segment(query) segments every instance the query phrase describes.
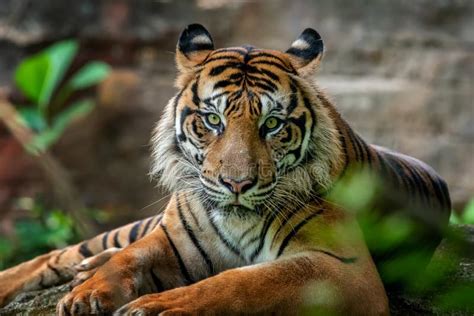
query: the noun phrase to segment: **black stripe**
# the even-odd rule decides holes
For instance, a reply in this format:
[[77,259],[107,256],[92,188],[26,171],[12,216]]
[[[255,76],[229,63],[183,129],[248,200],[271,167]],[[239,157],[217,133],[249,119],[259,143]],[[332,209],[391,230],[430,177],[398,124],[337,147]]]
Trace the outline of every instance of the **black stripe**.
[[339,177],[339,178],[343,178],[349,164],[349,157],[347,148],[347,144],[346,139],[342,131],[339,130],[339,140],[341,144],[344,154],[345,159],[344,157],[345,162],[344,163],[344,167],[340,176]]
[[214,100],[227,95],[231,93],[228,91],[224,91],[222,92],[221,92],[217,94],[212,95],[212,97],[211,97],[206,98],[202,101],[207,104],[208,103],[212,100]]
[[153,227],[154,229],[157,225],[157,224],[161,222],[163,215],[163,213],[161,213],[161,214],[155,217],[156,221],[156,222]]
[[241,60],[237,57],[232,55],[224,55],[226,56],[211,57],[213,58],[206,59],[202,65],[206,65],[211,62],[219,60],[232,60],[237,61]]
[[202,230],[202,229],[198,220],[198,219],[190,207],[188,210],[190,214],[193,219],[195,225],[201,230]]
[[160,225],[164,232],[175,256],[177,259],[180,270],[185,279],[187,283],[188,284],[192,284],[193,282],[186,267],[182,258],[179,252],[174,243],[170,237],[168,232],[164,224]]
[[385,156],[387,163],[388,161],[388,166],[392,169],[397,178],[400,182],[399,183],[402,187],[402,189],[405,189],[405,192],[413,192],[415,191],[412,184],[410,179],[406,176],[403,170],[402,166],[399,165],[399,163],[396,158],[389,154]]
[[383,180],[387,180],[390,176],[389,170],[387,168],[387,163],[385,159],[378,150],[375,149],[375,153],[380,165],[380,169],[381,173],[384,178]]
[[55,265],[57,263],[58,263],[63,254],[66,253],[69,248],[65,248],[67,249],[63,249],[57,256],[54,260]]
[[304,94],[303,97],[304,104],[310,113],[312,121],[311,126],[311,135],[313,134],[314,128],[317,123],[317,118],[310,101],[306,94]]
[[409,195],[410,193],[417,199],[421,200],[421,194],[422,196],[421,190],[419,186],[416,182],[411,173],[411,170],[405,166],[403,159],[402,159],[395,157],[397,163],[400,167],[400,171],[402,172],[404,178],[410,186],[410,190],[408,191]]
[[297,72],[293,69],[288,68],[276,62],[265,60],[261,60],[263,61],[251,61],[251,64],[256,65],[268,65],[276,67],[286,72],[293,74],[297,74]]
[[250,257],[250,261],[252,261],[258,256],[262,249],[264,245],[266,235],[270,227],[277,215],[277,212],[271,212],[267,217],[264,222],[259,238],[260,238],[260,242],[258,246],[255,250]]
[[257,72],[260,73],[261,73],[269,77],[273,80],[277,82],[280,82],[280,78],[276,74],[271,71],[261,67],[259,67],[258,69],[257,67]]
[[207,208],[206,214],[211,225],[213,229],[223,244],[232,252],[237,256],[244,261],[245,261],[245,259],[238,249],[228,240],[225,237],[222,233],[218,228],[212,219],[209,208]]
[[[285,218],[278,229],[275,233],[271,243],[271,246],[269,247],[273,247],[274,242],[276,242],[276,240],[279,234],[283,229],[288,222],[301,210],[300,208],[297,208],[293,209],[289,215],[290,216],[286,216]],[[315,214],[316,215],[318,215],[322,213],[323,211],[323,209],[319,209]]]
[[364,145],[364,150],[366,151],[367,159],[366,161],[369,167],[371,167],[373,162],[373,156],[372,158],[373,153],[370,147],[365,141],[361,139],[362,141],[363,147]]
[[367,162],[367,154],[366,147],[365,147],[363,142],[359,136],[357,135],[355,135],[355,141],[360,151],[361,155],[361,161],[362,163]]
[[269,86],[269,90],[273,91],[278,90],[278,88],[275,83],[274,83],[269,79],[256,76],[251,75],[247,75],[247,78],[250,80],[254,80],[258,82],[262,81],[263,82],[267,85],[265,86]]
[[213,89],[224,88],[231,85],[236,85],[236,83],[232,81],[228,80],[221,80],[214,84]]
[[249,81],[249,86],[253,87],[257,87],[260,88],[265,91],[275,92],[278,89],[273,87],[263,82],[257,81]]
[[248,234],[252,231],[257,227],[258,223],[256,224],[251,226],[244,231],[241,236],[240,239],[243,240],[247,235]]
[[290,102],[287,109],[288,114],[291,114],[297,106],[298,102],[298,96],[297,94],[298,92],[296,84],[292,81],[290,85],[291,92],[290,97]]
[[210,76],[215,76],[219,75],[223,72],[228,69],[238,69],[240,65],[243,65],[239,62],[228,62],[228,63],[221,65],[215,67],[210,70],[209,73]]
[[139,229],[142,223],[142,221],[140,221],[136,223],[135,224],[132,228],[129,233],[129,242],[130,244],[136,241],[137,239]]
[[200,77],[198,76],[194,82],[191,87],[192,95],[192,100],[195,105],[199,107],[199,106],[201,102],[200,98],[198,94],[198,89],[199,79]]
[[[255,51],[251,54],[252,56],[252,62],[254,58],[265,57],[273,58],[274,59],[278,60],[281,64],[281,65],[286,67],[287,65],[285,61],[279,57],[273,54],[268,53],[260,51]],[[257,62],[259,62],[258,59]]]
[[102,246],[103,250],[105,250],[109,247],[107,245],[108,237],[110,232],[107,232],[103,235],[102,240]]
[[[176,196],[176,201],[179,217],[183,226],[185,229],[189,237],[203,258],[206,263],[208,267],[208,270],[211,275],[215,272],[212,261],[209,258],[209,257],[202,247],[198,240],[197,239],[191,227],[186,220],[185,216],[184,216],[182,208],[180,204],[179,198],[180,197]],[[187,202],[185,199],[185,203],[187,204]]]
[[356,136],[352,129],[348,129],[348,134],[350,138],[353,148],[354,152],[356,153],[356,157],[355,158],[357,162],[361,162],[362,160],[362,156],[361,149],[359,144],[356,140]]
[[254,237],[249,240],[246,244],[246,245],[243,246],[243,248],[246,248],[250,246],[257,241],[260,240],[260,235],[259,237],[258,235]]
[[288,235],[284,238],[277,254],[277,258],[282,254],[292,238],[297,234],[299,230],[313,218],[319,214],[320,213],[312,213],[292,229]]
[[141,235],[142,238],[146,233],[147,233],[151,223],[155,217],[152,217],[148,219],[147,223],[146,223]]
[[87,258],[92,256],[93,254],[90,249],[89,249],[87,244],[88,242],[86,241],[81,244],[79,248],[79,252],[83,257]]
[[202,182],[202,185],[210,192],[220,196],[221,194],[222,196],[222,193],[218,191],[214,190],[214,189],[204,182]]
[[447,186],[445,182],[440,178],[435,176],[431,178],[431,175],[428,175],[429,178],[432,184],[436,196],[441,204],[441,208],[442,207],[448,210],[451,210],[451,201],[449,195]]
[[426,181],[422,178],[415,166],[411,165],[408,161],[402,161],[412,178],[415,183],[419,189],[420,191],[420,200],[424,200],[431,208],[431,204],[430,193],[427,186],[428,185]]
[[118,248],[122,248],[122,245],[120,244],[119,237],[119,232],[121,231],[117,230],[114,235],[113,239],[114,243],[114,246]]
[[342,262],[342,263],[349,264],[354,263],[356,262],[358,258],[356,257],[351,257],[345,258],[347,257],[341,257],[334,254],[328,251],[324,250],[315,249],[311,249],[311,251],[320,252],[324,254],[332,257]]
[[62,277],[61,273],[60,272],[57,268],[53,267],[48,261],[47,266],[57,277],[61,279]]
[[155,273],[153,269],[150,269],[150,274],[152,278],[154,284],[157,292],[161,292],[164,291],[164,287],[162,282],[159,278]]

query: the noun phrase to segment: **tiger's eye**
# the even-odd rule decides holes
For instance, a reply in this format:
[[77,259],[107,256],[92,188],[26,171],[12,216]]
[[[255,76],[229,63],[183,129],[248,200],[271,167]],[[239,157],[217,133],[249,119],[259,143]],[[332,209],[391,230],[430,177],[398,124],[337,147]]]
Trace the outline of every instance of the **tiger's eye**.
[[265,122],[265,127],[270,130],[275,129],[278,125],[279,124],[279,120],[277,118],[273,117],[269,117]]
[[206,116],[208,122],[212,125],[220,125],[221,121],[220,117],[217,114],[211,113]]

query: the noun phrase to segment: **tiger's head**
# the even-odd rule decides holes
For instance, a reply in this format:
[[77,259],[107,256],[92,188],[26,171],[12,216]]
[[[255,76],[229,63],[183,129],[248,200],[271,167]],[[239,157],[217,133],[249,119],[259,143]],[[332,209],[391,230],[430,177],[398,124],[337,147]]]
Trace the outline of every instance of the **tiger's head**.
[[314,84],[312,78],[322,58],[323,43],[319,34],[313,29],[306,29],[286,52],[258,49],[249,46],[215,49],[213,41],[208,31],[202,25],[189,25],[181,34],[176,48],[176,62],[179,73],[176,82],[179,92],[168,104],[152,138],[154,163],[151,173],[160,177],[160,182],[172,190],[187,190],[200,193],[202,200],[219,210],[257,211],[264,207],[277,207],[282,204],[302,204],[330,185],[341,169],[341,151],[334,119],[334,112],[323,99],[322,94]]

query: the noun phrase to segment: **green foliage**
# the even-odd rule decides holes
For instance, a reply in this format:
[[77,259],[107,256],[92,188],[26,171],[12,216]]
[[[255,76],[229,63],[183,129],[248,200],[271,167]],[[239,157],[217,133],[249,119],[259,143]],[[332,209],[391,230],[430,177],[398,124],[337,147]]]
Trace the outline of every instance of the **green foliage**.
[[376,192],[378,181],[368,170],[348,170],[344,178],[337,182],[336,186],[332,189],[328,198],[345,209],[357,213],[363,212],[367,210],[374,199]]
[[15,232],[13,240],[4,238],[0,238],[0,270],[27,260],[47,252],[53,249],[65,247],[67,245],[79,241],[78,236],[74,229],[74,225],[72,219],[61,211],[56,209],[48,210],[36,203],[30,211],[31,218],[20,220],[15,223]]
[[474,284],[457,284],[448,291],[442,294],[437,297],[437,304],[441,309],[445,311],[456,310],[465,310],[474,311]]
[[[411,213],[403,209],[398,210],[392,214],[384,214],[376,209],[377,205],[376,201],[385,185],[374,175],[360,168],[360,170],[349,170],[328,196],[329,200],[356,215],[368,246],[372,253],[381,254],[380,258],[384,258],[378,265],[379,272],[385,282],[394,283],[417,296],[432,295],[433,291],[441,293],[434,298],[434,309],[445,310],[455,310],[474,309],[474,286],[470,284],[462,284],[456,281],[445,284],[449,276],[459,269],[460,254],[469,251],[464,244],[464,237],[458,236],[453,232],[446,232],[455,250],[446,257],[438,256],[435,265],[431,265],[426,269],[432,254],[428,246],[425,250],[422,245],[417,244],[417,236],[422,235],[423,230],[414,219],[405,215]],[[474,224],[474,197],[468,204],[461,216],[452,215],[451,223]],[[387,258],[383,257],[388,253],[393,254],[395,249],[398,255]]]
[[15,81],[17,85],[34,103],[38,105],[41,112],[45,112],[54,90],[63,78],[66,71],[69,67],[78,50],[78,45],[76,41],[70,40],[56,43],[38,54],[27,59],[20,64],[15,73]]
[[[65,78],[66,73],[78,51],[77,41],[71,40],[66,40],[53,45],[39,53],[24,60],[17,68],[15,74],[15,82],[19,89],[28,97],[32,104],[19,109],[19,119],[37,134],[26,148],[30,153],[36,154],[44,151],[57,141],[63,133],[66,127],[73,121],[88,114],[94,108],[94,101],[85,99],[80,100],[66,107],[67,100],[74,92],[91,87],[101,82],[108,74],[110,69],[107,64],[96,61],[89,62],[80,69],[66,82],[60,87]],[[51,104],[53,104],[62,110],[58,113],[51,113]]]
[[[75,102],[62,112],[55,116],[49,128],[44,129],[34,137],[33,141],[28,145],[27,149],[31,151],[44,151],[57,141],[63,133],[67,126],[74,120],[80,117],[83,117],[93,109],[94,105],[93,101],[86,99]],[[36,119],[38,123],[44,122],[44,119],[40,115]],[[34,121],[29,124],[35,123]]]
[[450,222],[454,224],[467,224],[474,225],[474,198],[471,198],[471,199],[466,206],[463,212],[459,215],[453,211],[450,218]]
[[98,83],[104,79],[107,75],[110,69],[105,63],[99,62],[94,61],[87,64],[74,75],[68,83],[68,87],[73,90],[84,89],[92,86]]

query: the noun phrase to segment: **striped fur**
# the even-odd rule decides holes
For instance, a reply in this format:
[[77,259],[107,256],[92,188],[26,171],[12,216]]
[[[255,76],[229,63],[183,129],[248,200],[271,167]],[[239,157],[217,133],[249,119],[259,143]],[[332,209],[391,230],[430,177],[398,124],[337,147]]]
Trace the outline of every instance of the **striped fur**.
[[[313,82],[312,77],[321,60],[323,45],[320,35],[312,29],[306,29],[285,53],[246,46],[215,50],[209,33],[200,25],[190,25],[182,34],[178,43],[176,59],[180,73],[176,82],[179,92],[168,104],[152,140],[154,164],[151,173],[174,193],[164,213],[103,234],[75,246],[56,251],[0,273],[0,303],[5,303],[21,291],[42,288],[75,278],[76,287],[57,304],[59,315],[83,315],[116,311],[116,315],[195,314],[295,314],[302,305],[310,304],[315,311],[363,315],[388,314],[387,296],[354,215],[326,200],[326,195],[348,170],[363,166],[384,180],[380,198],[383,213],[395,212],[403,203],[413,210],[409,215],[419,222],[424,233],[419,236],[422,244],[429,240],[431,250],[437,244],[449,216],[450,202],[446,185],[432,169],[417,160],[365,143],[347,124]],[[374,254],[376,259],[385,260],[389,254]]]

